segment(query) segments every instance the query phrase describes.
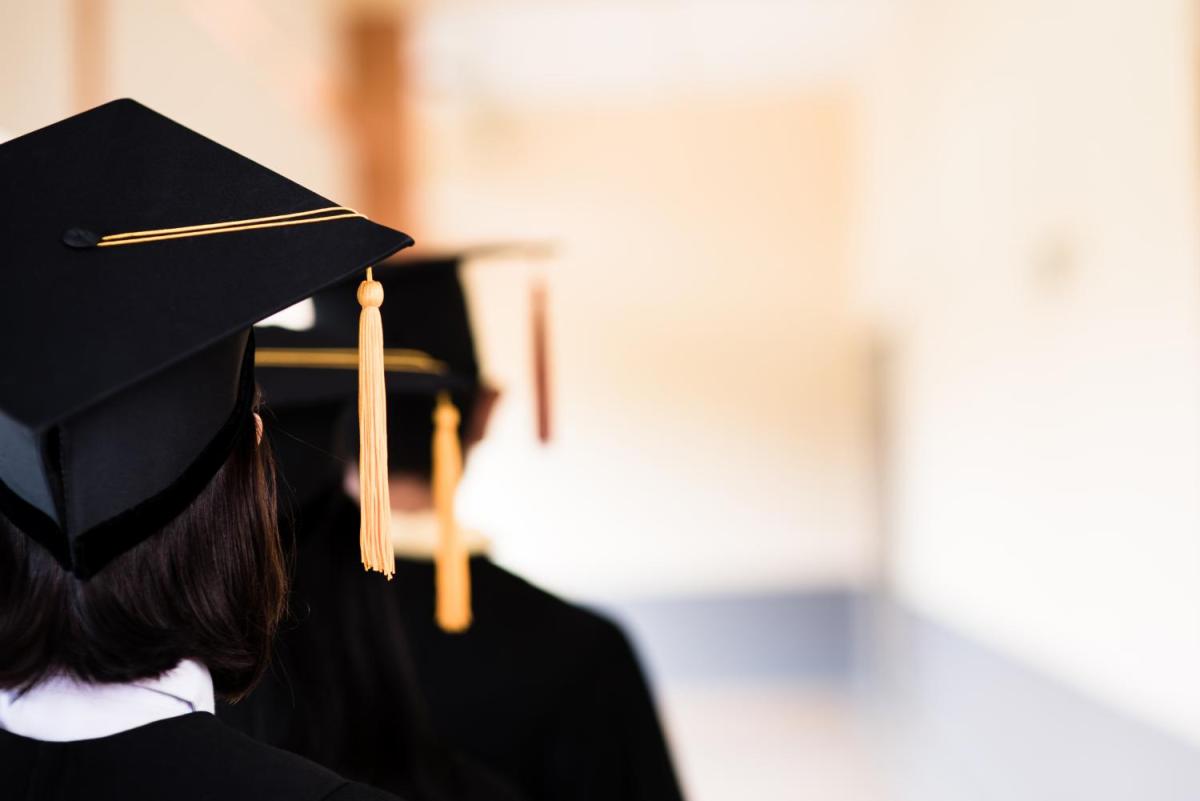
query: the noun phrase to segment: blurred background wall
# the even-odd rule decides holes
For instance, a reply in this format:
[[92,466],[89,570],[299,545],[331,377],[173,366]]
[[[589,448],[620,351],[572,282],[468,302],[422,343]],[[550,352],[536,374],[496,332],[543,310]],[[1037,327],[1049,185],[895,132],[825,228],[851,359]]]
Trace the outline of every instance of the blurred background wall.
[[[707,70],[704,47],[725,15],[697,13],[693,31],[672,37],[681,7],[603,2],[431,10],[415,33],[423,64],[416,105],[420,144],[416,177],[423,230],[431,240],[551,238],[556,256],[544,269],[551,289],[559,438],[544,452],[531,444],[522,286],[505,264],[481,265],[474,273],[477,307],[497,335],[513,317],[512,335],[487,336],[489,362],[509,393],[496,437],[475,459],[466,506],[473,515],[491,521],[504,557],[565,591],[588,594],[702,592],[860,583],[870,563],[863,339],[851,311],[849,214],[855,119],[848,91],[801,71],[781,84]],[[794,43],[779,41],[756,59],[789,59]],[[744,12],[764,30],[772,18],[750,4]]]
[[876,54],[864,90],[860,287],[890,345],[889,390],[893,526],[888,544],[889,573],[900,596],[940,620],[1200,743],[1200,491],[1200,293],[1197,242],[1197,76],[1195,4],[1183,0],[1150,4],[915,2]]

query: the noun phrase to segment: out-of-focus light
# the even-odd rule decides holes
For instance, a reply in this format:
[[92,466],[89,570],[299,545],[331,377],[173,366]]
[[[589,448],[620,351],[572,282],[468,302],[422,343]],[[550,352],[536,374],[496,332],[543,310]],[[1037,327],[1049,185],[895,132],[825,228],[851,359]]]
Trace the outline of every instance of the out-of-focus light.
[[258,327],[277,327],[297,331],[309,330],[314,327],[316,318],[315,311],[315,305],[310,297],[269,317],[257,324]]

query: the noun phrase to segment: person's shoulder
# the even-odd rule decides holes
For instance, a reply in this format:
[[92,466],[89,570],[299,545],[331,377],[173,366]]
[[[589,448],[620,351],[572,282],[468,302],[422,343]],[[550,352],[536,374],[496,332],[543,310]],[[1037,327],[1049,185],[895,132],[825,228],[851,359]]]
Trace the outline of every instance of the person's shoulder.
[[345,782],[323,798],[320,801],[398,801],[396,796],[370,786],[355,782]]
[[[394,796],[349,782],[337,774],[300,756],[262,743],[226,725],[211,715],[199,713],[176,719],[153,734],[153,743],[147,736],[129,744],[131,752],[145,751],[144,757],[158,751],[154,761],[162,782],[186,782],[195,790],[203,790],[201,797],[238,797],[253,798],[257,801],[377,801],[395,801]],[[202,768],[195,777],[189,774],[192,767]]]
[[448,795],[458,801],[524,801],[525,795],[508,779],[504,778],[494,770],[475,759],[462,753],[447,751],[442,783]]
[[247,791],[245,797],[263,801],[276,798],[299,801],[306,799],[317,801],[399,801],[398,796],[368,785],[347,780],[327,768],[293,753],[260,742],[242,733],[220,724],[227,734],[221,735],[240,751],[244,751],[256,765],[262,782],[261,796]]
[[[156,722],[105,737],[65,742],[40,741],[0,732],[0,782],[5,786],[27,786],[29,798],[83,799],[90,798],[154,799],[171,798],[181,801],[242,798],[266,801],[397,801],[393,796],[351,782],[312,762],[244,736],[207,713],[197,712]],[[53,773],[34,769],[39,762],[69,765],[71,769]]]
[[562,598],[511,572],[489,559],[473,560],[472,579],[484,585],[481,589],[488,593],[487,602],[500,602],[507,606],[518,607],[524,621],[537,621],[554,635],[571,642],[574,646],[610,652],[625,652],[631,650],[631,645],[622,627],[608,615]]
[[293,753],[265,744],[229,727],[207,714],[202,720],[215,736],[215,756],[221,758],[230,781],[244,797],[264,801],[277,799],[291,801],[397,801],[397,796],[363,784],[349,781],[329,769]]

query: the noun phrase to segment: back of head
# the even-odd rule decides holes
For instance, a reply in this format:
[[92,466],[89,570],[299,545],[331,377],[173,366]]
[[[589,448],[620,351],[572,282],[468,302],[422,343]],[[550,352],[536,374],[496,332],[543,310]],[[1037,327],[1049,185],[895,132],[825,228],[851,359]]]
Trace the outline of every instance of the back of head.
[[276,625],[284,609],[286,574],[277,528],[272,460],[266,440],[258,444],[254,424],[242,425],[231,453],[208,484],[183,512],[158,531],[114,559],[87,581],[75,576],[38,543],[0,515],[0,689],[25,689],[50,676],[65,675],[90,683],[128,682],[160,675],[185,659],[195,659],[210,669],[217,694],[234,700],[247,692],[265,670]]

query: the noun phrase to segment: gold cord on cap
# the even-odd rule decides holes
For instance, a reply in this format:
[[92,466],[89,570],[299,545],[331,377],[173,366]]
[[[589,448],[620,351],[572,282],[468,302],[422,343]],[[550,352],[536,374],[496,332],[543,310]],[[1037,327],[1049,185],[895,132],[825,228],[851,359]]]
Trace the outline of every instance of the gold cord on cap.
[[[266,368],[358,369],[359,357],[357,348],[260,348],[255,351],[255,366]],[[446,364],[419,350],[385,348],[383,352],[384,368],[386,372],[403,372],[442,375],[448,372]]]
[[359,414],[360,539],[361,558],[365,569],[381,572],[390,580],[395,572],[395,560],[390,538],[390,505],[388,475],[386,413],[386,392],[382,326],[379,308],[385,298],[382,284],[374,280],[372,268],[368,268],[366,278],[359,286],[356,296],[360,305],[358,372],[359,389],[358,410]]
[[220,222],[106,235],[98,238],[94,247],[109,247],[226,233],[318,223],[353,218],[366,218],[348,207],[332,206],[314,210]]
[[436,585],[436,622],[445,632],[458,633],[466,630],[472,622],[469,553],[455,517],[454,501],[462,470],[462,458],[458,432],[460,414],[445,391],[438,394],[434,416],[435,430],[432,449],[433,481],[433,499],[439,527],[439,539],[435,555]]

